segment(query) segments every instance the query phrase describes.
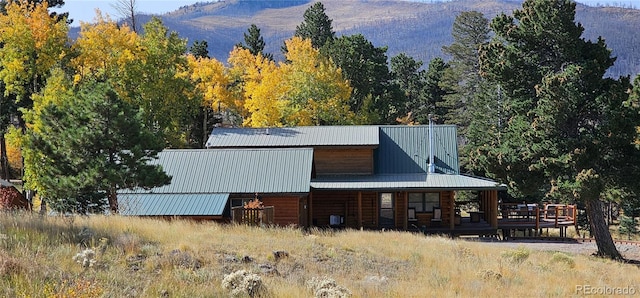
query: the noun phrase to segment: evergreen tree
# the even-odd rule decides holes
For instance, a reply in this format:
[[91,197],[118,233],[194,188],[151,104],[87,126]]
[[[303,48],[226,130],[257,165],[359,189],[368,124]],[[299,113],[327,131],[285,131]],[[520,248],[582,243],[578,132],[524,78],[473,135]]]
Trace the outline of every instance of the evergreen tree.
[[475,123],[484,123],[484,127],[476,127],[477,130],[485,129],[485,144],[475,143],[472,157],[477,159],[476,166],[509,185],[512,193],[519,195],[538,195],[544,192],[549,198],[577,200],[585,203],[590,223],[597,243],[599,255],[617,259],[622,258],[614,244],[603,216],[601,200],[610,189],[621,189],[630,194],[637,193],[638,185],[629,179],[639,174],[640,152],[633,143],[637,138],[636,126],[640,123],[638,104],[630,102],[627,91],[632,87],[628,78],[603,79],[605,72],[615,61],[602,39],[593,42],[582,39],[583,27],[575,22],[575,2],[567,0],[528,0],[511,16],[499,15],[490,24],[496,35],[490,44],[480,49],[480,68],[486,77],[497,84],[501,94],[498,103],[488,103],[499,108],[499,128],[495,130],[496,119],[483,117]]
[[444,100],[444,96],[450,93],[450,91],[444,88],[442,82],[444,74],[449,68],[449,66],[442,58],[436,57],[430,61],[426,75],[425,85],[423,91],[426,97],[425,100],[424,110],[416,115],[416,120],[422,123],[428,123],[429,119],[429,114],[432,114],[433,120],[439,123],[442,123],[447,110],[442,104]]
[[209,58],[208,44],[206,40],[195,40],[189,50],[190,53],[194,56],[198,58]]
[[396,106],[401,106],[397,95],[399,91],[391,82],[392,78],[387,65],[386,47],[376,47],[361,34],[342,36],[322,48],[321,52],[331,58],[338,67],[342,69],[343,74],[353,89],[350,101],[350,110],[362,117],[359,122],[369,124],[378,123],[392,124],[398,116],[404,116],[397,112]]
[[[163,140],[143,125],[140,112],[130,104],[118,98],[115,92],[105,83],[90,82],[86,81],[76,90],[60,89],[60,85],[52,85],[47,87],[34,112],[30,113],[35,129],[28,134],[25,141],[25,160],[29,185],[47,199],[48,205],[58,212],[83,212],[100,210],[108,200],[108,205],[113,213],[118,213],[117,190],[129,188],[149,188],[168,184],[171,178],[165,174],[160,166],[149,164],[163,148]],[[57,72],[57,82],[61,81],[62,72]]]
[[248,29],[247,33],[244,33],[244,44],[240,43],[236,46],[249,50],[251,54],[255,55],[262,54],[266,58],[273,61],[273,55],[269,53],[264,53],[265,42],[261,35],[260,30],[255,24],[251,24],[251,25]]
[[415,116],[424,112],[425,94],[422,92],[426,84],[425,79],[426,75],[424,70],[420,70],[423,64],[422,61],[417,61],[404,53],[402,53],[391,58],[390,63],[392,83],[399,88],[402,101],[406,104],[397,106],[399,115],[406,115],[408,123],[415,123]]
[[326,14],[324,6],[321,2],[316,2],[304,12],[304,19],[302,23],[296,27],[295,36],[305,39],[310,39],[314,48],[319,49],[326,44],[332,41],[336,37],[332,27],[332,21]]
[[[443,96],[444,102],[440,105],[448,110],[443,122],[457,125],[459,136],[466,140],[466,131],[471,121],[473,101],[482,94],[481,90],[486,82],[480,75],[479,64],[479,50],[481,45],[486,44],[489,40],[489,22],[482,13],[475,11],[461,12],[456,18],[452,27],[453,44],[443,47],[443,52],[451,56],[449,67],[444,73],[441,84],[444,89],[449,89],[451,92]],[[464,165],[464,156],[461,161]]]

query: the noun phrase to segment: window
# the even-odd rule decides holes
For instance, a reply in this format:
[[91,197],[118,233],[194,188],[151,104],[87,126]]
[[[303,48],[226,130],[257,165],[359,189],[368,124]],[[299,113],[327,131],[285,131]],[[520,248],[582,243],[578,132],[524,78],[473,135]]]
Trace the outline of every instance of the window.
[[241,207],[243,206],[250,201],[254,199],[252,198],[236,198],[229,200],[232,207]]
[[434,207],[440,207],[440,193],[433,192],[431,193],[409,193],[408,198],[408,208],[415,208],[416,212],[431,212]]

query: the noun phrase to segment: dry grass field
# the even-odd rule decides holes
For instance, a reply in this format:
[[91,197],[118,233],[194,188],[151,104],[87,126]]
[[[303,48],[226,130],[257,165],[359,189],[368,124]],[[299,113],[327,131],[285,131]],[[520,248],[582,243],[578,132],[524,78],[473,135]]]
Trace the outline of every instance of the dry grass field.
[[496,297],[569,296],[587,294],[624,294],[629,291],[640,294],[640,270],[638,266],[600,259],[587,255],[535,249],[523,246],[504,246],[488,243],[425,236],[406,232],[301,230],[294,228],[267,228],[134,218],[114,216],[68,217],[44,217],[23,213],[0,214],[0,297],[327,297]]

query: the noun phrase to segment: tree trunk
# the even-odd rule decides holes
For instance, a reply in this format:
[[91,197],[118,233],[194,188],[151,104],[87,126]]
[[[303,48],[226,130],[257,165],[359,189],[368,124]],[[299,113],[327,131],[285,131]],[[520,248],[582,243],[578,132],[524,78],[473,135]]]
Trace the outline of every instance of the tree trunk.
[[591,199],[586,201],[586,208],[592,232],[595,239],[598,250],[597,255],[602,257],[606,257],[612,259],[619,260],[623,259],[621,254],[618,251],[614,243],[604,217],[602,202],[598,199]]
[[109,190],[108,195],[108,200],[110,208],[112,214],[118,214],[118,202],[117,195],[115,187],[111,187]]
[[0,132],[0,178],[5,180],[9,180],[10,179],[9,174],[8,155],[7,157],[6,141],[5,136],[3,131],[1,134]]

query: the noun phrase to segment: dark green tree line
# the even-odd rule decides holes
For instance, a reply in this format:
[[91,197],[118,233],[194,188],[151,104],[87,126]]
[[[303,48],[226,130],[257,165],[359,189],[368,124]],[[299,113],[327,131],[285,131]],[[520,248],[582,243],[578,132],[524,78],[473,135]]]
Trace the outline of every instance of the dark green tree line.
[[617,259],[622,258],[614,244],[603,216],[601,202],[611,190],[617,189],[629,194],[637,193],[637,184],[630,183],[629,177],[638,177],[639,152],[634,143],[637,138],[636,128],[640,122],[637,103],[630,102],[627,91],[632,87],[628,78],[603,79],[605,72],[615,61],[602,38],[594,42],[581,38],[584,28],[575,21],[575,2],[566,0],[527,0],[512,16],[501,14],[491,21],[491,27],[496,34],[491,43],[480,50],[480,70],[489,80],[497,85],[497,96],[491,96],[488,105],[496,107],[497,118],[477,116],[472,129],[487,134],[483,141],[470,139],[474,150],[470,152],[473,166],[491,176],[509,184],[511,192],[517,195],[544,195],[548,198],[566,201],[580,201],[585,203],[592,232],[596,239],[599,255]]

